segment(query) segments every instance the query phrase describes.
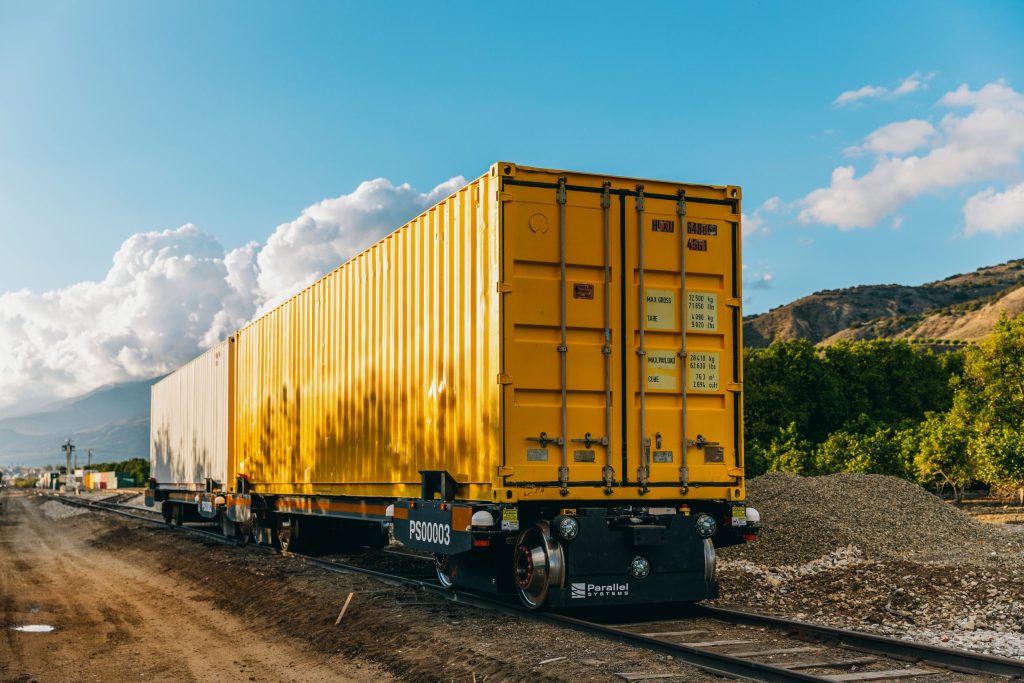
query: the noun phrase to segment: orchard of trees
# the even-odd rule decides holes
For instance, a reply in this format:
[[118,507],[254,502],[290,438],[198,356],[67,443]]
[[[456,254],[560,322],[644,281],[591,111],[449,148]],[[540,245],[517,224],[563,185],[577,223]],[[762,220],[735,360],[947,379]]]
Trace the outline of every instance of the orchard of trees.
[[809,475],[842,472],[862,472],[894,475],[951,492],[958,501],[967,485],[982,484],[1002,491],[1013,491],[1024,503],[1024,316],[998,321],[991,336],[979,344],[940,354],[917,350],[905,341],[842,342],[820,349],[805,341],[778,342],[767,348],[745,350],[745,425],[748,477],[768,471],[786,471]]

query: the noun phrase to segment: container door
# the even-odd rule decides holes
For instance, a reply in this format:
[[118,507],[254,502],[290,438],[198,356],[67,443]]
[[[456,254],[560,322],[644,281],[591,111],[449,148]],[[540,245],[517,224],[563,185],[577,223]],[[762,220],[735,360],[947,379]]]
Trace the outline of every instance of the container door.
[[[688,197],[681,206],[678,196],[640,191],[639,185],[624,197],[625,253],[626,260],[625,317],[628,342],[624,355],[628,409],[626,423],[629,481],[640,488],[707,487],[708,495],[727,497],[726,485],[742,474],[736,443],[739,432],[740,389],[736,351],[740,301],[734,288],[738,221],[727,202],[714,203]],[[680,276],[685,264],[685,290]]]
[[561,190],[553,183],[542,187],[514,186],[503,204],[503,291],[505,465],[514,472],[507,481],[594,487],[620,479],[622,464],[621,437],[621,340],[613,332],[621,329],[621,258],[619,213],[612,194],[597,186],[588,191]]

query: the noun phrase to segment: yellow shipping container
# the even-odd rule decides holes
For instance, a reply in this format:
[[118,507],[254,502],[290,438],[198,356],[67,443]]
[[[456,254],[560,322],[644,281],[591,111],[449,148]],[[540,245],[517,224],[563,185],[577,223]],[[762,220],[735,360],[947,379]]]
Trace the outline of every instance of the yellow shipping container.
[[230,471],[247,475],[255,493],[414,497],[420,494],[421,470],[446,470],[460,483],[458,498],[483,501],[743,499],[740,238],[740,189],[556,171],[500,164],[236,334],[235,425]]

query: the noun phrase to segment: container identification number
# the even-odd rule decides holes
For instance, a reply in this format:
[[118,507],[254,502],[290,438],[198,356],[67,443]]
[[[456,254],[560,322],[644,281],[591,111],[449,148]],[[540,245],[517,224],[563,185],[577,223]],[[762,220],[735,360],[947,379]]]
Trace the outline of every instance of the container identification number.
[[409,532],[410,538],[420,542],[433,543],[443,545],[450,545],[451,526],[447,524],[431,522],[424,522],[414,520],[410,522]]

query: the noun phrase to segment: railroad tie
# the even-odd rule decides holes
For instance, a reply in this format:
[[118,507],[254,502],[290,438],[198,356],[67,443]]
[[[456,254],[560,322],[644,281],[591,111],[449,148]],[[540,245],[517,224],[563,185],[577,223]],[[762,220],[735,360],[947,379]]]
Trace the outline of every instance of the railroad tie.
[[933,670],[912,668],[908,669],[898,669],[882,671],[875,671],[830,675],[825,675],[821,677],[826,680],[839,682],[856,681],[883,680],[930,675],[939,673]]

